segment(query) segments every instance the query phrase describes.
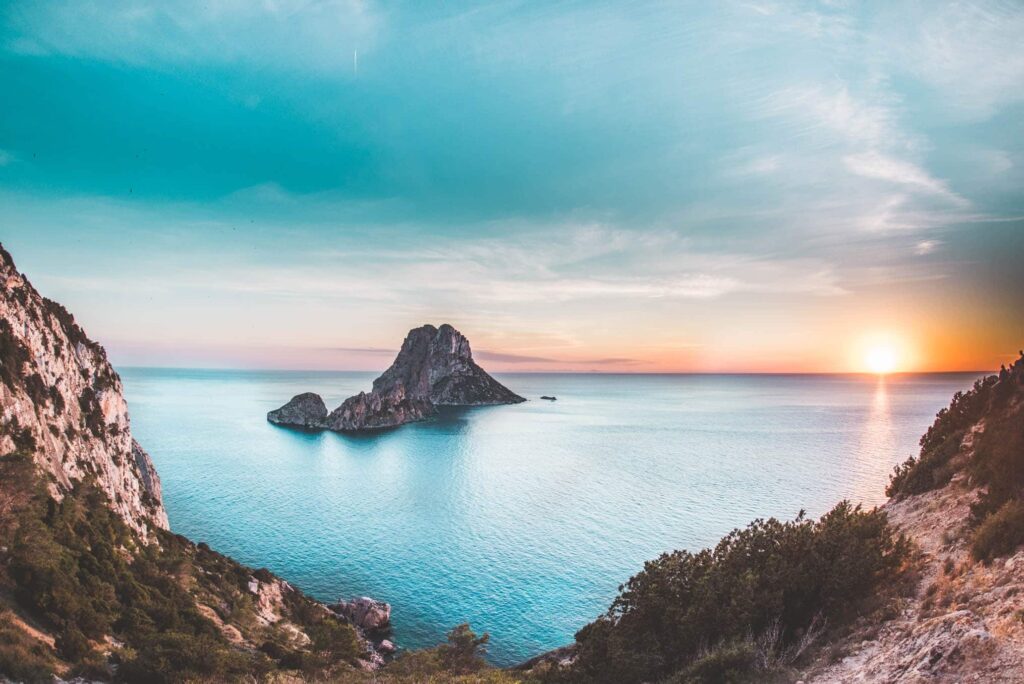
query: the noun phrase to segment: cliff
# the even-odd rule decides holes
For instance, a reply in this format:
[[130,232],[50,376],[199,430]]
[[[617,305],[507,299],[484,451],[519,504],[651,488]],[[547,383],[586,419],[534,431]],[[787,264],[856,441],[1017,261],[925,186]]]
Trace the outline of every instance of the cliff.
[[[95,681],[164,682],[266,680],[279,671],[287,681],[359,678],[359,672],[383,665],[382,653],[395,649],[374,647],[353,620],[311,599],[270,572],[248,568],[206,547],[169,532],[158,476],[146,452],[133,438],[121,383],[100,345],[90,340],[63,306],[40,296],[0,246],[0,513],[0,681],[51,681],[54,675]],[[374,602],[374,638],[386,635],[390,607]]]
[[275,424],[304,428],[320,428],[338,431],[354,431],[392,427],[426,418],[435,413],[438,406],[480,406],[518,403],[526,401],[496,381],[474,361],[468,339],[449,324],[438,327],[427,325],[409,331],[393,364],[374,381],[371,392],[362,392],[346,400],[327,416],[321,397],[312,393],[298,395],[280,408],[268,413],[267,419]]
[[147,454],[131,435],[129,417],[120,379],[109,363],[103,348],[88,338],[70,313],[57,303],[40,296],[27,278],[18,272],[10,255],[0,247],[0,384],[0,454],[13,451],[20,446],[30,446],[35,462],[50,476],[49,491],[58,500],[83,478],[92,477],[108,498],[110,507],[133,529],[146,538],[153,529],[168,529],[168,521],[162,502],[160,481]]

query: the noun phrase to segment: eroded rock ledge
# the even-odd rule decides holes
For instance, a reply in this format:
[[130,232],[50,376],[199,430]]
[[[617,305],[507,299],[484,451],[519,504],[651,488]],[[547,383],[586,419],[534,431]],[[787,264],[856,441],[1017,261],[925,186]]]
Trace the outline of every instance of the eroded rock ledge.
[[347,432],[387,428],[424,419],[434,414],[439,406],[482,406],[520,403],[526,400],[495,380],[473,360],[469,340],[452,326],[445,324],[438,327],[424,325],[409,332],[393,364],[374,381],[371,393],[362,392],[346,400],[329,415],[321,397],[313,393],[305,393],[295,396],[285,405],[267,414],[268,421],[278,425],[308,429],[325,429]]

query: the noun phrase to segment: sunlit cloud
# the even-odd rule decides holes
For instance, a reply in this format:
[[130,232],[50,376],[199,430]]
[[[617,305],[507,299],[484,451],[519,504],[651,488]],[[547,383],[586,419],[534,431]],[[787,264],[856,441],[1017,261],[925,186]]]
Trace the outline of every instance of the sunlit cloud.
[[753,328],[772,369],[840,363],[811,353],[883,317],[944,331],[958,305],[1019,329],[1019,274],[1022,161],[1017,122],[1024,99],[1024,7],[1009,2],[839,2],[609,3],[380,4],[350,0],[33,2],[14,0],[0,8],[0,86],[9,100],[0,152],[0,234],[49,293],[82,313],[94,336],[117,341],[138,360],[149,343],[156,362],[191,340],[219,362],[240,346],[239,329],[263,364],[284,363],[296,348],[324,367],[379,367],[411,326],[449,321],[467,329],[481,358],[502,369],[719,368]]

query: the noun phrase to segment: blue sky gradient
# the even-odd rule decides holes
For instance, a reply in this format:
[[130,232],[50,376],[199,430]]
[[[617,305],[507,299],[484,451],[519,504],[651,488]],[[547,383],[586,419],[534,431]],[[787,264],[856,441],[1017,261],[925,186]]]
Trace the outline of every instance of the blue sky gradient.
[[850,370],[879,339],[899,350],[904,368],[991,368],[1024,343],[1024,6],[1017,2],[389,3],[295,0],[175,2],[13,2],[0,8],[0,237],[43,292],[66,303],[121,364],[358,368],[381,368],[410,326],[448,320],[468,334],[491,368],[529,370]]

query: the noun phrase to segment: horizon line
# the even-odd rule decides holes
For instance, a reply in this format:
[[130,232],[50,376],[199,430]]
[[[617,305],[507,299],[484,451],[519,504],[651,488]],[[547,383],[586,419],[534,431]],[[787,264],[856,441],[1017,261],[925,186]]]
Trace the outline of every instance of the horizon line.
[[[591,370],[527,370],[491,371],[483,369],[491,375],[633,375],[640,376],[669,375],[746,376],[756,375],[773,376],[873,376],[879,379],[894,376],[967,374],[976,375],[997,375],[998,371],[978,369],[954,370],[928,370],[898,371],[887,373],[877,373],[869,371],[838,370],[834,371],[721,371],[713,370],[619,371]],[[190,366],[160,365],[142,365],[129,364],[114,366],[116,370],[161,370],[302,373],[351,373],[380,374],[385,370],[345,369],[340,368],[324,369],[309,368],[305,369],[287,368]]]

